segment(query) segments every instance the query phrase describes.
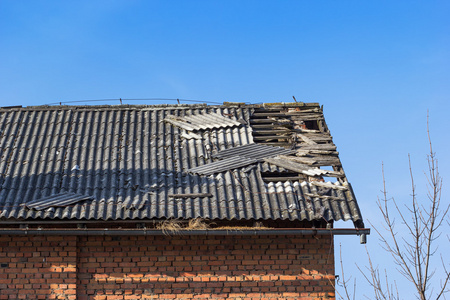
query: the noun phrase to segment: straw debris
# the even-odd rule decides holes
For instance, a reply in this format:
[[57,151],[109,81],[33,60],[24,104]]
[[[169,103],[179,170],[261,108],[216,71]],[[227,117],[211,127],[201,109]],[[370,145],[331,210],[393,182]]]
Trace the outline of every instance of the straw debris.
[[175,220],[165,220],[156,224],[156,229],[162,230],[163,234],[168,235],[174,235],[179,234],[182,229],[183,231],[182,223],[181,221]]
[[257,222],[252,226],[228,226],[210,227],[216,225],[214,222],[208,223],[202,218],[195,218],[197,219],[192,219],[187,222],[176,220],[171,219],[162,221],[156,224],[155,228],[161,230],[166,235],[180,235],[184,231],[207,230],[226,230],[233,231],[256,230],[266,230],[272,228],[264,226],[261,222]]
[[197,219],[193,219],[189,220],[189,222],[186,228],[184,229],[189,230],[203,230],[210,229],[210,225],[204,222],[204,220],[200,218],[195,218]]

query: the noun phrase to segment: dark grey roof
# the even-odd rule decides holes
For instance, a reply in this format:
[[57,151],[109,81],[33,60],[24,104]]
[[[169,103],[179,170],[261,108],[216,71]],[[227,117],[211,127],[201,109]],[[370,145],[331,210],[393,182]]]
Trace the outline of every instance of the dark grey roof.
[[[269,105],[229,105],[87,106],[35,107],[0,109],[0,215],[1,219],[77,219],[102,220],[181,218],[237,219],[334,220],[362,220],[354,195],[344,173],[322,115],[322,109],[316,104],[293,104]],[[193,132],[167,120],[182,120],[193,123],[192,115],[213,116],[218,126],[201,126],[198,122]],[[273,157],[264,162],[260,153],[253,151],[253,157],[235,156],[237,152],[254,147],[267,154],[261,145],[277,146]],[[299,173],[299,180],[285,180],[283,176],[293,172],[291,165],[304,165],[307,172]],[[189,169],[210,168],[221,164],[227,167],[213,173],[209,172],[188,173]],[[332,175],[317,170],[324,165],[333,167]],[[270,159],[291,162],[283,165],[272,165]],[[334,183],[323,183],[333,176]]]

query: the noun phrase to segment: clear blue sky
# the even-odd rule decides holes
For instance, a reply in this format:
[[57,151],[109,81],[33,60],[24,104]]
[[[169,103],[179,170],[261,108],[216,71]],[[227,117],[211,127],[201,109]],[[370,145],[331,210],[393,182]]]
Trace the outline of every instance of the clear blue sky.
[[[445,179],[444,202],[448,203],[450,174],[449,143],[450,116],[450,1],[25,1],[0,0],[0,106],[19,105],[25,106],[90,99],[179,98],[204,101],[291,102],[293,94],[299,101],[323,103],[326,118],[348,177],[353,186],[365,219],[379,225],[380,216],[374,205],[382,187],[381,164],[384,160],[389,193],[400,201],[406,201],[410,192],[407,154],[411,153],[417,182],[426,168],[426,116],[429,109],[432,139],[440,160],[441,174]],[[363,280],[353,266],[355,262],[365,265],[365,250],[356,237],[336,238],[336,248],[342,243],[347,273],[358,277],[360,299],[364,291]],[[378,264],[393,273],[393,267],[386,255],[381,255],[374,232],[369,238],[368,249],[374,253]],[[408,284],[402,282],[399,286],[404,299],[410,299]],[[441,244],[439,250],[450,251],[448,242]],[[353,226],[344,222],[340,227]],[[150,104],[157,102],[128,102]],[[118,100],[104,103],[118,104]]]

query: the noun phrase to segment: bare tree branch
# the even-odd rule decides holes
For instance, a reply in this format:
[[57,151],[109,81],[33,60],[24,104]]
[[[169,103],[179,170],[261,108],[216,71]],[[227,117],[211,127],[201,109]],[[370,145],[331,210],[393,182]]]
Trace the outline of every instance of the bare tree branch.
[[[438,244],[441,240],[442,224],[450,225],[448,218],[449,214],[450,204],[441,207],[442,178],[440,176],[436,155],[433,151],[429,127],[429,118],[427,114],[427,130],[429,146],[429,153],[427,157],[428,169],[425,174],[427,191],[426,199],[418,199],[410,154],[408,156],[411,187],[410,203],[399,206],[394,198],[388,198],[384,169],[384,165],[382,163],[382,176],[383,182],[382,199],[378,198],[377,205],[382,216],[382,230],[370,223],[379,236],[382,248],[391,255],[399,273],[413,284],[417,292],[416,297],[421,300],[445,298],[445,293],[449,292],[448,285],[450,279],[449,264],[440,255],[444,274],[440,274],[440,285],[436,292],[431,284],[431,280],[436,273],[433,260],[434,256],[438,251]],[[367,266],[365,272],[358,267],[366,280],[373,289],[375,299],[399,299],[399,293],[395,282],[391,283],[386,271],[382,281],[378,267],[374,267],[371,258],[366,248],[369,266]],[[397,225],[393,214],[397,214],[401,221],[400,226],[406,234],[400,235],[397,230]],[[449,235],[444,242],[450,242]]]

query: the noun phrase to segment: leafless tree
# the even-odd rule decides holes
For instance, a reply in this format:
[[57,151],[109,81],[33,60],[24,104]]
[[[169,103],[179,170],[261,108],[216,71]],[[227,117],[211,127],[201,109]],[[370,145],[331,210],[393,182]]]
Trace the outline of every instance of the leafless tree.
[[[432,289],[430,285],[432,276],[436,275],[431,263],[432,259],[436,258],[438,249],[437,242],[442,233],[441,228],[447,217],[450,205],[441,206],[442,179],[439,174],[438,163],[435,152],[433,151],[428,122],[427,129],[429,145],[429,152],[427,156],[428,170],[425,174],[428,188],[427,199],[417,199],[416,187],[412,170],[411,160],[409,156],[409,167],[411,182],[411,198],[410,203],[400,207],[394,198],[388,198],[383,166],[383,197],[378,199],[378,206],[383,218],[383,230],[371,224],[379,236],[384,250],[391,255],[400,274],[410,281],[416,289],[417,298],[422,300],[431,299],[438,299],[448,291],[447,286],[450,277],[450,273],[441,255],[440,256],[444,272],[440,277],[440,287],[436,290]],[[385,276],[384,285],[377,267],[374,267],[369,255],[368,275],[363,273],[368,282],[373,287],[376,299],[398,299],[399,295],[395,286],[389,283],[389,279]],[[401,221],[400,226],[404,226],[407,232],[406,236],[399,236],[396,221],[391,212],[393,209]]]
[[[444,226],[449,224],[449,213],[450,204],[441,202],[442,178],[440,177],[436,155],[433,151],[429,128],[427,119],[427,129],[429,145],[429,154],[427,155],[428,169],[425,173],[427,187],[428,191],[426,199],[419,199],[416,192],[416,187],[412,170],[411,160],[409,156],[409,167],[411,182],[411,192],[410,202],[402,206],[393,198],[388,198],[383,165],[383,186],[382,197],[378,199],[377,204],[382,216],[381,228],[369,222],[379,236],[381,244],[386,253],[391,255],[399,273],[411,282],[415,288],[417,299],[425,300],[445,298],[445,293],[449,292],[450,264],[448,259],[444,260],[442,254],[438,252],[438,243],[448,243],[450,240],[448,236],[442,236]],[[368,251],[368,266],[363,270],[359,268],[364,277],[373,289],[374,299],[393,300],[400,299],[396,283],[389,278],[386,271],[380,272],[379,267],[374,265]],[[438,275],[434,266],[438,263],[442,263],[442,270]],[[347,287],[345,287],[346,298],[342,299],[350,299],[347,292]],[[397,225],[395,215],[401,222]],[[399,230],[407,233],[399,235]]]
[[[349,284],[352,278],[346,278],[346,276],[344,270],[342,255],[342,247],[340,243],[339,248],[340,260],[341,276],[337,275],[336,278],[336,283],[334,283],[330,281],[331,283],[334,287],[338,296],[338,299],[355,300],[356,294],[356,278],[354,278],[353,283],[353,290],[350,289]],[[338,290],[336,289],[336,285],[340,286],[343,290],[343,294],[340,294]]]

